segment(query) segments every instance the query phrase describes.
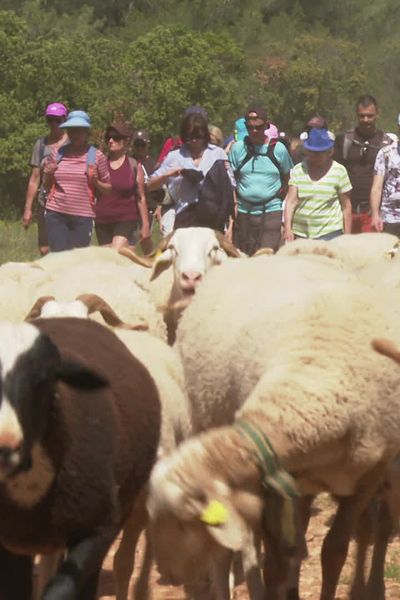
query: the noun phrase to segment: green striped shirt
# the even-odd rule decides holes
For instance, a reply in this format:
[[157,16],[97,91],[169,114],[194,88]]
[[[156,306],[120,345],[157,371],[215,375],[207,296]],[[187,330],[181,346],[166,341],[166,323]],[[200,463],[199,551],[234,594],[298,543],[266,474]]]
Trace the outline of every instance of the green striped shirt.
[[333,160],[330,170],[318,181],[312,181],[308,173],[306,161],[302,161],[293,168],[290,175],[289,185],[296,186],[299,202],[294,213],[292,231],[297,236],[311,238],[318,238],[324,235],[343,229],[343,215],[339,198],[339,194],[349,192],[352,188],[346,168]]

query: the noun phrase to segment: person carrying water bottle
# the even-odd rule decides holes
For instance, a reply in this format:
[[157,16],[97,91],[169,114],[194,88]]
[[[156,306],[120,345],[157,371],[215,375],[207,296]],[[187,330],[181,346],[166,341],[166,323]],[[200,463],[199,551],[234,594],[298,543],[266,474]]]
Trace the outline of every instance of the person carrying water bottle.
[[50,158],[45,161],[44,168],[44,184],[48,192],[45,215],[48,233],[50,250],[56,252],[90,245],[95,215],[96,193],[106,194],[111,192],[110,176],[106,157],[99,149],[89,145],[88,141],[91,125],[90,117],[86,112],[79,110],[71,112],[61,127],[66,129],[70,142],[58,150],[53,152]]

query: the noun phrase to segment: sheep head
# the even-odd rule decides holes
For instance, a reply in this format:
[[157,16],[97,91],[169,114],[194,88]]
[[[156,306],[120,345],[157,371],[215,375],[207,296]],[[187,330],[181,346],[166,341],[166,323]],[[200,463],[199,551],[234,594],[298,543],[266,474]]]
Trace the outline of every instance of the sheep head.
[[[262,499],[252,490],[247,489],[233,490],[225,479],[211,470],[207,463],[204,450],[198,438],[182,444],[176,453],[157,464],[151,477],[148,503],[155,555],[161,574],[176,583],[194,584],[197,578],[207,573],[212,562],[228,551],[240,551],[254,555],[253,528],[260,519],[262,511]],[[171,544],[175,549],[171,553]]]
[[241,256],[238,250],[221,233],[205,227],[190,227],[177,230],[163,240],[156,251],[150,279],[154,280],[166,269],[172,266],[174,271],[174,283],[181,296],[194,294],[196,288],[201,282],[205,274],[211,267],[221,264],[228,256],[235,257]]

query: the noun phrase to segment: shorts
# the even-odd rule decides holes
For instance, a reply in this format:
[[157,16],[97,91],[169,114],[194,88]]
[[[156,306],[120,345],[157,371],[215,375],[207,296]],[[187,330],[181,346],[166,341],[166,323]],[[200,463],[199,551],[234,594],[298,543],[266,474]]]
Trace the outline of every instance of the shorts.
[[36,215],[37,216],[38,236],[38,247],[40,248],[49,246],[48,236],[45,215],[45,207],[38,203]]
[[134,238],[134,233],[138,227],[138,221],[113,221],[115,222],[101,223],[95,222],[95,229],[98,242],[99,245],[104,245],[111,244],[114,237],[117,236],[123,237],[130,241]]
[[274,211],[264,213],[260,215],[254,215],[247,213],[238,212],[234,226],[234,242],[237,247],[248,255],[251,255],[261,248],[272,248],[275,252],[279,249],[281,242],[282,211]]
[[365,213],[352,213],[352,224],[351,233],[354,234],[368,232],[372,232],[371,219],[371,215],[367,212]]

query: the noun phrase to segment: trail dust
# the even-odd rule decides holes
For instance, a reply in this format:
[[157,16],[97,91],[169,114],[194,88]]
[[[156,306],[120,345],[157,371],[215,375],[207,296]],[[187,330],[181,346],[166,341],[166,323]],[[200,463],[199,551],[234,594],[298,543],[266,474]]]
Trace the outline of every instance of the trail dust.
[[[301,600],[319,600],[321,576],[320,561],[320,553],[322,542],[327,532],[335,508],[334,504],[327,495],[321,495],[317,500],[313,508],[313,514],[307,534],[308,558],[304,563],[301,575]],[[391,542],[388,552],[386,564],[386,600],[400,600],[400,538],[398,532]],[[150,580],[151,600],[184,600],[185,598],[182,588],[158,584],[159,575],[155,567],[153,567]],[[111,549],[104,563],[100,583],[100,600],[115,600],[112,567],[112,560],[118,545],[118,539]],[[354,547],[352,543],[347,561],[342,573],[335,600],[347,600],[349,591],[353,563]],[[135,568],[134,576],[131,581],[131,590],[140,568],[144,549],[144,541],[142,536],[136,551]],[[235,590],[234,600],[248,600],[248,595],[245,587],[242,583]]]

